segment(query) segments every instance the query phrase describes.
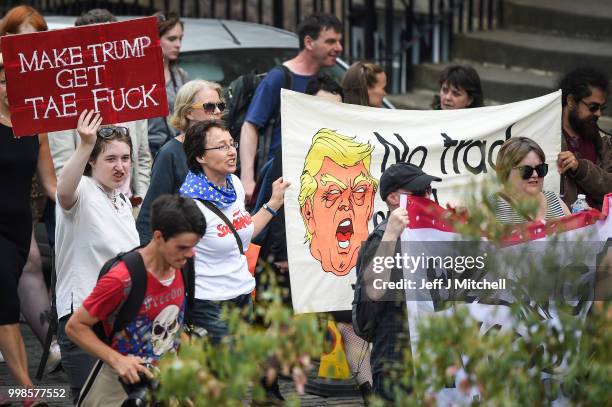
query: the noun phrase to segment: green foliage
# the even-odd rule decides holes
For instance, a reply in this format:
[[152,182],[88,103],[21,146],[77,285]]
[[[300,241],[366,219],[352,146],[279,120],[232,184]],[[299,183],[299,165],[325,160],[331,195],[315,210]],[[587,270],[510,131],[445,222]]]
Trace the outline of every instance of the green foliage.
[[[563,392],[571,406],[609,406],[612,386],[612,333],[609,328],[612,317],[612,305],[607,302],[596,303],[585,318],[575,317],[576,310],[566,303],[531,304],[517,303],[510,310],[515,324],[504,331],[492,328],[485,333],[461,303],[448,303],[449,311],[421,319],[415,354],[405,348],[403,363],[397,361],[391,374],[396,406],[432,406],[441,401],[439,391],[456,382],[463,400],[452,400],[457,405],[510,406],[547,406]],[[160,366],[160,379],[162,384],[155,397],[173,406],[242,406],[252,393],[257,399],[264,395],[259,382],[264,372],[270,377],[280,372],[294,377],[301,387],[312,356],[319,357],[323,350],[324,324],[313,315],[294,316],[290,309],[282,305],[278,288],[262,291],[260,287],[256,311],[265,328],[246,322],[238,310],[228,310],[226,315],[230,322],[231,338],[216,346],[203,339],[183,344],[178,355],[164,359]],[[507,226],[499,223],[495,217],[491,197],[498,186],[487,184],[468,200],[469,221],[456,225],[459,232],[475,241],[485,235],[493,242],[498,242],[507,232]],[[554,254],[547,253],[530,266],[540,273],[554,274],[558,267],[558,260]],[[556,307],[558,316],[554,323],[541,317],[541,308]],[[379,399],[372,399],[370,406],[385,406],[389,404]],[[527,204],[520,212],[535,213],[533,205]],[[475,389],[480,396],[472,400],[469,393]],[[292,399],[287,405],[298,405],[300,400]],[[509,259],[516,263],[523,259]]]
[[[438,392],[454,381],[458,370],[463,368],[464,374],[458,382],[458,389],[463,392],[465,405],[506,406],[548,406],[559,396],[561,387],[569,401],[569,405],[598,406],[609,405],[612,382],[612,335],[609,328],[612,317],[612,306],[607,302],[596,303],[590,315],[583,321],[567,313],[560,313],[559,324],[546,324],[532,313],[519,323],[525,328],[523,337],[517,337],[512,329],[504,332],[492,329],[482,336],[477,322],[460,306],[449,316],[433,316],[421,322],[419,333],[421,339],[416,346],[416,357],[406,354],[405,365],[414,367],[403,371],[404,388],[412,389],[411,393],[403,392],[401,386],[395,386],[396,406],[436,406]],[[472,388],[477,388],[481,396],[477,401],[467,398]],[[512,311],[517,322],[523,312],[516,307]],[[554,380],[543,380],[542,372],[552,373]],[[372,405],[385,405],[380,400]]]
[[[272,284],[272,288],[260,294],[255,305],[255,312],[264,325],[247,322],[239,309],[226,309],[223,314],[228,321],[231,335],[215,346],[205,338],[192,340],[182,344],[178,355],[174,355],[164,358],[160,364],[160,372],[159,377],[161,384],[155,395],[155,399],[171,406],[242,406],[252,390],[253,398],[260,399],[265,396],[260,381],[265,375],[270,381],[279,373],[293,377],[299,390],[303,387],[312,356],[319,357],[323,348],[324,324],[313,314],[294,316],[292,310],[282,304],[280,290]],[[289,399],[290,405],[300,401]]]
[[[405,352],[404,368],[400,377],[391,381],[396,406],[434,406],[443,399],[442,389],[456,382],[460,397],[453,399],[453,405],[514,406],[548,406],[563,393],[568,400],[568,405],[587,406],[609,406],[612,389],[612,333],[609,327],[612,320],[612,305],[608,302],[595,303],[586,318],[577,316],[580,307],[553,299],[528,303],[518,302],[509,308],[513,325],[503,330],[492,328],[485,333],[477,321],[470,316],[464,303],[447,303],[451,310],[421,320],[419,324],[419,340],[413,352]],[[554,238],[548,244],[548,249],[540,258],[532,259],[521,253],[510,259],[500,255],[494,260],[498,266],[521,263],[529,271],[520,284],[526,286],[546,286],[539,291],[551,293],[555,283],[546,279],[568,281],[559,264],[559,250],[571,251],[568,256],[580,264],[586,253],[586,242],[575,242],[571,248]],[[470,217],[455,226],[461,234],[477,242],[484,235],[495,245],[508,233],[508,226],[502,224],[495,218],[494,203],[491,198],[499,186],[492,182],[472,189],[478,192],[468,199],[466,208]],[[542,309],[547,311],[555,308],[557,317],[554,321],[542,318]],[[536,207],[527,203],[518,209],[519,213],[535,214]],[[388,405],[379,400],[375,400],[373,406]],[[479,394],[476,399],[469,398],[474,394]]]

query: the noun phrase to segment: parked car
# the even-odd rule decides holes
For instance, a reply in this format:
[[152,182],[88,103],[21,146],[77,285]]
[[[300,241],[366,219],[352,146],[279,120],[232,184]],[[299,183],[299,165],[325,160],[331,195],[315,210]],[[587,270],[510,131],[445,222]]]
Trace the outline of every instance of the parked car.
[[[239,21],[212,19],[185,19],[185,33],[181,52],[180,65],[188,72],[190,77],[199,77],[214,81],[226,86],[234,79],[243,74],[253,71],[259,73],[266,72],[270,69],[295,56],[298,51],[298,38],[294,33],[270,26]],[[340,80],[345,70],[340,64],[329,72]]]
[[[293,57],[298,53],[299,44],[297,35],[289,31],[266,25],[240,21],[202,18],[202,19],[184,18],[184,35],[179,62],[181,67],[186,70],[190,78],[200,78],[217,82],[225,86],[239,76],[253,71],[263,73]],[[45,17],[50,29],[73,27],[75,17],[61,16]],[[340,82],[348,67],[347,63],[338,58],[336,66],[324,70]],[[383,104],[388,108],[395,107],[386,99]],[[135,17],[117,17],[122,20]]]

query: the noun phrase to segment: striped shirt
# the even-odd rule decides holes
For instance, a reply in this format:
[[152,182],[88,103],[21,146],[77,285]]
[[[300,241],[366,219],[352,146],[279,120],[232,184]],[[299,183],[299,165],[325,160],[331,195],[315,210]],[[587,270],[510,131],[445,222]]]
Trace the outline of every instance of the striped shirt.
[[[497,194],[495,197],[495,214],[500,223],[509,224],[520,224],[528,222],[529,220],[520,214],[504,199]],[[560,200],[554,192],[550,191],[542,191],[546,199],[547,206],[545,219],[548,220],[565,216],[565,214],[561,205]]]

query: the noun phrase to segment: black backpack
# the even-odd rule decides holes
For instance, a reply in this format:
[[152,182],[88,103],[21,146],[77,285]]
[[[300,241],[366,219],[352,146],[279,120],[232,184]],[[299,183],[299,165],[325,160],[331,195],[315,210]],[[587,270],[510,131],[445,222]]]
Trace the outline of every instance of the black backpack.
[[352,319],[354,332],[360,337],[368,342],[372,342],[377,326],[379,316],[384,307],[385,303],[381,301],[373,301],[368,298],[366,293],[366,289],[363,282],[364,269],[371,259],[366,257],[366,253],[373,237],[376,233],[383,235],[386,228],[386,220],[377,225],[374,231],[362,245],[358,255],[358,261],[356,267],[356,282],[354,288],[354,299],[352,305]]
[[[234,140],[239,141],[241,129],[251,102],[255,93],[257,87],[268,73],[259,73],[251,72],[240,76],[231,82],[227,88],[225,98],[227,105],[227,112],[225,119]],[[276,123],[280,120],[280,103],[279,108],[275,113],[273,117],[259,132],[256,174],[266,161],[270,146],[272,132]],[[292,89],[292,75],[290,70],[283,65],[279,65],[285,75],[283,88]]]
[[[102,267],[99,274],[98,279],[99,280],[121,261],[124,261],[129,272],[131,281],[130,289],[127,298],[119,306],[115,312],[113,326],[110,335],[106,334],[101,320],[92,326],[97,337],[106,343],[110,344],[114,335],[124,329],[129,323],[135,319],[144,300],[147,286],[147,274],[143,259],[137,250],[143,246],[139,246],[127,252],[123,252],[106,262]],[[194,258],[189,258],[182,270],[182,274],[185,290],[187,302],[184,314],[184,324],[187,325],[191,323],[190,313],[193,308],[195,285],[195,279]]]

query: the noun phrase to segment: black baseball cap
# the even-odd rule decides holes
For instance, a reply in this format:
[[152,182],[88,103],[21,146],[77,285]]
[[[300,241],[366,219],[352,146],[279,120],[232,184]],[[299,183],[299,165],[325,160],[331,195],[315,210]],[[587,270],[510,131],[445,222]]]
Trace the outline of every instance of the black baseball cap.
[[401,162],[392,165],[385,170],[380,179],[380,195],[383,202],[389,194],[399,189],[404,189],[408,191],[423,191],[429,187],[432,181],[440,182],[441,178],[429,175],[422,171],[422,169],[413,164]]

